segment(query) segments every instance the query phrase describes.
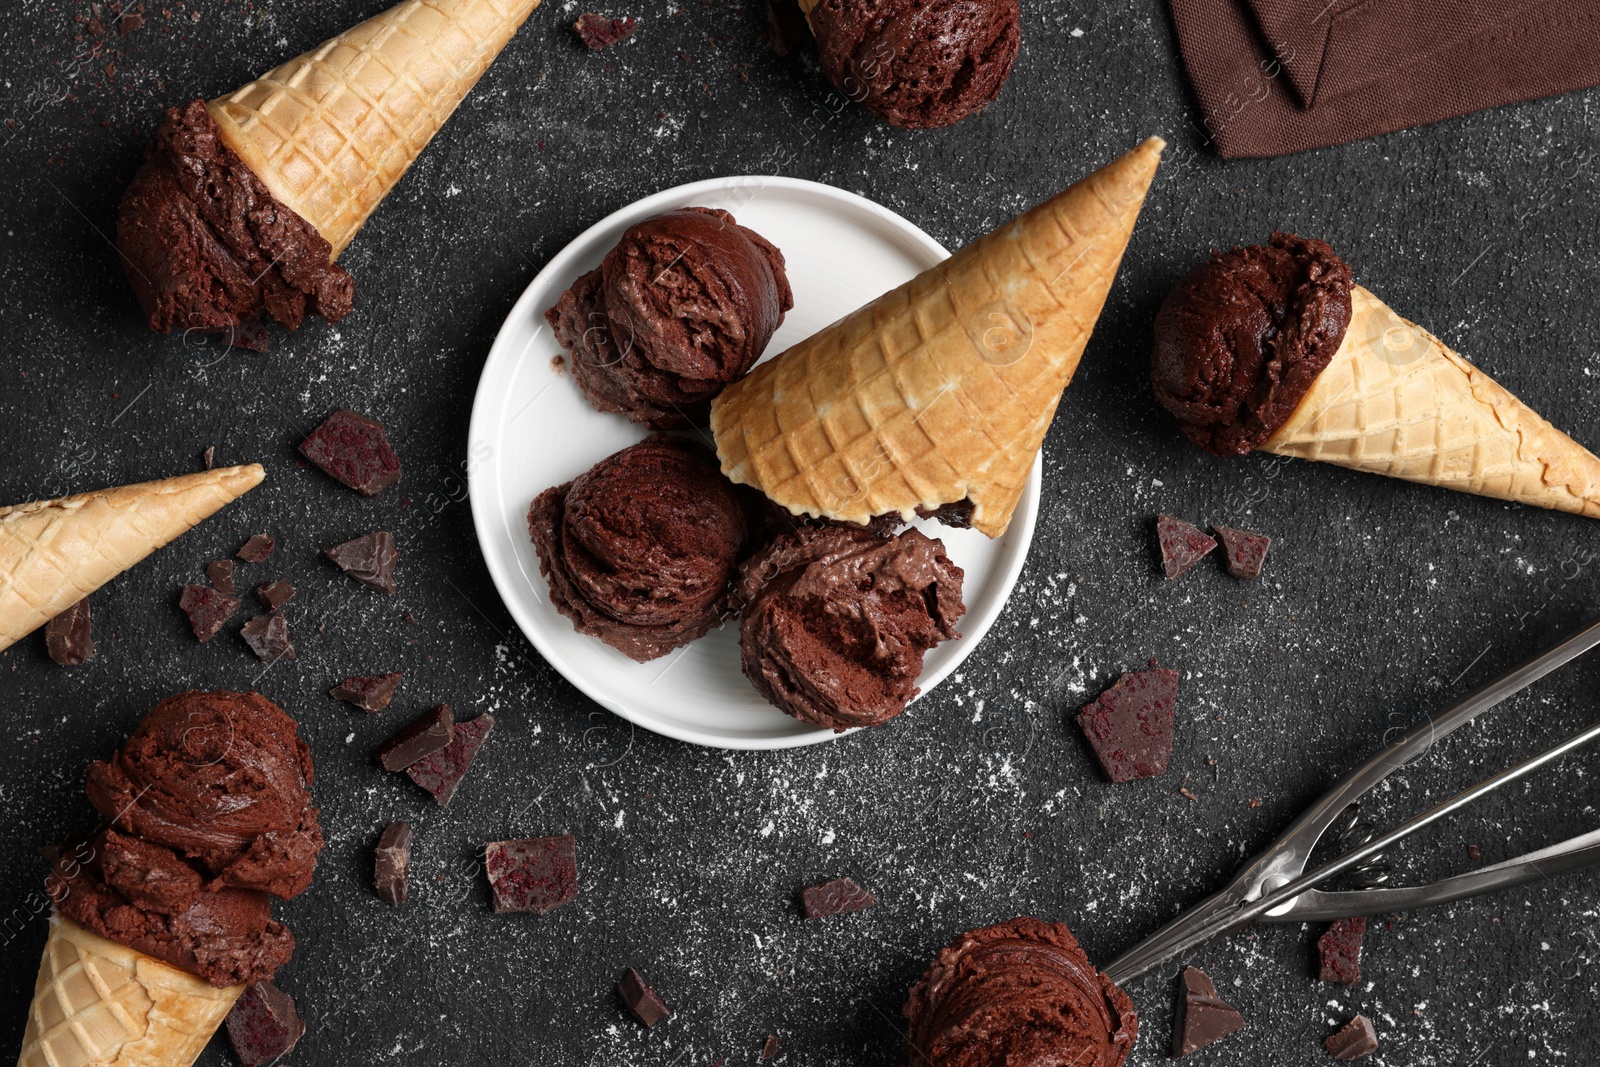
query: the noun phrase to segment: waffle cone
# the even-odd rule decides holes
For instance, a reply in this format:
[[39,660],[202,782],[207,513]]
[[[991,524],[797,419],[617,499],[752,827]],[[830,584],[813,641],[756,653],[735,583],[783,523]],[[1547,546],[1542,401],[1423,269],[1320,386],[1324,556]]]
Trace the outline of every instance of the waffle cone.
[[753,486],[793,513],[853,522],[970,500],[973,526],[992,538],[1005,532],[1061,395],[1071,379],[1109,291],[1165,142],[1154,138],[912,280],[761,365],[713,401],[711,420],[723,471],[733,481]]
[[1352,319],[1342,345],[1287,423],[1262,445],[1265,450],[1451,489],[1600,518],[1600,459],[1558,430],[1528,406],[1421,327],[1407,321],[1359,285],[1352,292]]
[[405,0],[208,105],[224,141],[278,199],[312,224],[331,245],[335,259],[464,98],[540,0]]
[[58,915],[53,917],[38,974],[18,1067],[191,1067],[225,1018],[245,986],[217,988],[200,978],[99,936]]
[[265,477],[262,467],[252,464],[0,508],[0,648],[6,648],[258,484]]

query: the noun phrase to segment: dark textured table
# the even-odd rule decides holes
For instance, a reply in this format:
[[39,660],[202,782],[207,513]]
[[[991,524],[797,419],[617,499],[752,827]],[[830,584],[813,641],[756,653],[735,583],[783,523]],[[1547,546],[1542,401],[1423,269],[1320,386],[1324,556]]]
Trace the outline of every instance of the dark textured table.
[[[580,8],[547,1],[341,260],[357,280],[357,312],[333,329],[315,321],[259,357],[148,334],[109,243],[117,200],[165,103],[223,92],[383,7],[383,0],[147,2],[142,30],[91,32],[82,0],[30,0],[5,33],[0,499],[13,501],[184,472],[214,443],[218,462],[264,462],[266,484],[94,597],[99,656],[77,670],[54,667],[36,636],[0,655],[4,853],[0,861],[0,1048],[18,1047],[44,930],[40,845],[93,822],[82,788],[84,764],[111,751],[158,698],[186,687],[259,688],[298,717],[315,753],[327,845],[313,890],[279,909],[300,942],[281,978],[311,1022],[293,1063],[745,1064],[777,1033],[784,1064],[898,1064],[904,992],[937,949],[964,928],[1025,913],[1064,919],[1102,962],[1211,889],[1330,783],[1394,732],[1600,610],[1600,524],[1295,461],[1212,459],[1189,446],[1150,398],[1145,371],[1152,314],[1171,283],[1210,249],[1287,228],[1333,241],[1367,287],[1450,343],[1587,445],[1600,446],[1600,305],[1593,251],[1600,238],[1600,92],[1579,93],[1289,159],[1225,164],[1206,148],[1161,3],[1025,0],[1023,55],[998,104],[947,132],[895,132],[829,90],[810,52],[779,61],[766,50],[760,4],[692,0],[648,10],[633,42],[591,56],[565,30]],[[1172,142],[1104,314],[1045,446],[1045,504],[1030,560],[1004,616],[959,673],[892,725],[798,752],[728,754],[659,739],[597,709],[545,664],[515,629],[484,572],[465,497],[465,429],[481,362],[511,302],[552,254],[602,215],[670,184],[775,168],[875,198],[954,247],[965,243],[1155,132]],[[1589,872],[1493,897],[1375,921],[1357,988],[1313,980],[1313,928],[1267,927],[1197,955],[1249,1027],[1193,1063],[1321,1064],[1321,1039],[1357,1010],[1377,1022],[1384,1065],[1589,1063],[1600,1044],[1600,876]],[[1373,818],[1396,819],[1595,719],[1600,661],[1576,664],[1445,743],[1378,795]],[[1566,764],[1407,845],[1396,877],[1419,879],[1507,856],[1597,824],[1593,755]],[[176,607],[177,589],[262,528],[280,541],[268,572],[301,588],[289,611],[301,658],[265,672],[232,631],[198,647]],[[1177,748],[1167,776],[1115,787],[1102,780],[1070,717],[1119,673],[1154,658],[1182,670]],[[441,700],[500,724],[450,809],[365,760],[406,716]],[[477,857],[485,840],[564,832],[580,837],[581,898],[545,917],[492,915]],[[340,405],[384,418],[407,465],[402,487],[369,502],[296,462],[297,440]],[[1155,571],[1150,520],[1158,510],[1278,536],[1262,582],[1240,584],[1208,564],[1170,585]],[[394,530],[404,554],[398,597],[375,597],[320,560],[321,548],[376,526]],[[404,817],[418,826],[415,898],[395,911],[370,892],[371,847],[383,824]],[[796,890],[847,873],[879,895],[876,909],[824,923],[798,917]],[[404,668],[397,708],[370,719],[324,695],[345,674]],[[1173,982],[1163,976],[1132,987],[1142,1015],[1137,1065],[1167,1056]],[[621,1011],[612,984],[624,965],[639,966],[675,1013],[650,1033]],[[229,1061],[220,1039],[201,1062]]]

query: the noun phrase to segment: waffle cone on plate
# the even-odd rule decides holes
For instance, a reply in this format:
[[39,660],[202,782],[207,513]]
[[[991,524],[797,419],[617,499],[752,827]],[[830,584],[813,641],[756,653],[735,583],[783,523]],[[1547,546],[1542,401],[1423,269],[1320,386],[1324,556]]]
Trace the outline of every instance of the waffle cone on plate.
[[277,199],[311,223],[330,244],[335,258],[457,107],[540,0],[405,0],[207,106],[225,141]]
[[53,916],[38,974],[18,1067],[188,1067],[196,1060],[245,987],[240,984],[219,989],[196,976],[97,935],[59,915]]
[[250,464],[0,508],[0,649],[9,646],[261,482],[265,474],[259,465]]
[[1101,311],[1165,144],[1156,137],[901,286],[760,366],[713,401],[711,422],[723,471],[733,481],[753,486],[793,513],[853,522],[970,500],[972,526],[992,538],[1004,533],[1028,479],[1036,454]]
[[1260,446],[1269,451],[1486,496],[1600,518],[1600,460],[1429,333],[1399,315],[1363,288],[1352,287],[1352,318],[1340,347],[1287,422]]

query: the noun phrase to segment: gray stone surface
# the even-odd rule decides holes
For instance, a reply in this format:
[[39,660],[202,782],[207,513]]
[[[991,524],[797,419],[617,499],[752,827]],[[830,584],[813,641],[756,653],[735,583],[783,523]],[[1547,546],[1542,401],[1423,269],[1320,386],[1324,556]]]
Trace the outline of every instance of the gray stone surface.
[[[564,28],[581,8],[548,0],[342,260],[357,279],[357,312],[333,330],[315,322],[256,357],[146,333],[108,241],[116,202],[164,103],[222,92],[383,6],[381,0],[146,2],[144,29],[96,36],[74,21],[87,2],[24,0],[7,21],[0,158],[7,190],[0,227],[0,500],[186,472],[212,443],[219,462],[264,461],[268,483],[94,598],[98,658],[77,670],[54,668],[36,637],[1,655],[0,1050],[16,1049],[43,936],[41,844],[92,822],[81,778],[160,697],[186,687],[258,687],[298,716],[315,752],[327,847],[314,890],[281,909],[301,947],[280,978],[312,1024],[294,1064],[532,1062],[556,1065],[753,1063],[770,1032],[792,1065],[897,1064],[903,993],[933,953],[962,929],[1025,912],[1068,921],[1095,959],[1107,960],[1218,883],[1382,738],[1586,618],[1600,605],[1600,525],[1299,462],[1211,459],[1188,446],[1150,398],[1144,371],[1153,311],[1172,282],[1210,249],[1288,228],[1332,240],[1368,287],[1447,340],[1584,442],[1600,446],[1600,314],[1592,249],[1600,239],[1599,92],[1576,93],[1291,159],[1225,164],[1205,149],[1161,3],[1028,0],[1020,65],[996,106],[949,132],[897,133],[829,91],[809,54],[777,61],[764,49],[760,4],[691,0],[641,8],[641,33],[611,53],[585,54]],[[730,755],[631,730],[578,695],[519,636],[485,575],[464,497],[465,426],[480,365],[510,303],[551,255],[600,216],[666,186],[718,175],[782,170],[871,196],[957,247],[1154,132],[1173,143],[1097,332],[1046,444],[1044,513],[1027,568],[1002,620],[957,676],[891,726],[799,752]],[[1321,1064],[1321,1039],[1359,1009],[1386,1042],[1374,1064],[1586,1063],[1599,1043],[1600,877],[1588,872],[1487,899],[1375,921],[1358,988],[1315,983],[1311,929],[1268,927],[1195,956],[1250,1025],[1194,1063]],[[1575,665],[1449,742],[1380,795],[1374,817],[1395,819],[1594,719],[1600,661]],[[1406,847],[1402,878],[1463,868],[1470,843],[1489,861],[1595,826],[1593,756],[1582,757]],[[1101,779],[1070,717],[1118,674],[1154,657],[1183,671],[1175,759],[1167,777],[1113,788]],[[179,587],[263,528],[280,543],[271,563],[240,568],[241,590],[274,576],[301,590],[287,611],[302,658],[265,672],[231,631],[198,647],[175,606]],[[414,712],[440,701],[500,723],[449,810],[364,758]],[[477,849],[494,838],[577,833],[584,891],[577,902],[543,917],[491,915]],[[295,443],[339,405],[382,417],[407,465],[401,487],[369,502],[296,462]],[[1157,510],[1278,536],[1261,583],[1239,584],[1207,564],[1170,586],[1156,572],[1150,523]],[[327,566],[321,548],[379,526],[393,530],[403,550],[398,597],[378,598]],[[414,897],[396,911],[370,892],[371,845],[395,818],[417,826]],[[879,896],[876,909],[835,921],[802,922],[797,889],[847,874]],[[370,719],[324,694],[348,673],[408,671],[393,709]],[[625,965],[638,967],[675,1013],[649,1034],[621,1010],[612,983]],[[1172,982],[1138,983],[1141,1066],[1166,1058]],[[229,1060],[219,1040],[200,1062]]]

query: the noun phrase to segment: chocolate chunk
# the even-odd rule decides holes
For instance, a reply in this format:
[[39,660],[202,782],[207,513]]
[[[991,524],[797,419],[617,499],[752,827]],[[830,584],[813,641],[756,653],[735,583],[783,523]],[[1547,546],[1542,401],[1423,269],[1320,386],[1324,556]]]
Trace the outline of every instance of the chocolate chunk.
[[141,10],[135,10],[124,13],[119,20],[119,33],[123,37],[144,27],[144,16]]
[[296,660],[296,653],[291,640],[287,621],[281,613],[274,611],[269,614],[259,615],[246,622],[239,633],[262,662],[274,663],[280,660]]
[[775,1035],[769,1035],[762,1046],[761,1055],[762,1062],[767,1062],[776,1058],[780,1049],[780,1039]]
[[275,540],[265,533],[253,535],[236,553],[236,557],[248,563],[261,563],[270,557],[275,549]]
[[1182,1057],[1211,1044],[1244,1027],[1245,1021],[1238,1011],[1219,997],[1211,979],[1196,967],[1186,967],[1180,975],[1172,1054],[1174,1058]]
[[1124,673],[1112,687],[1090,704],[1083,707],[1077,720],[1109,780],[1118,783],[1158,775],[1166,771],[1172,752],[1178,679],[1178,672],[1169,668]]
[[620,19],[610,18],[591,13],[582,13],[572,25],[573,31],[590,50],[598,51],[631,37],[637,31],[637,20],[631,16]]
[[1467,857],[1469,861],[1476,862],[1481,860],[1482,854],[1480,847],[1475,844],[1470,844],[1466,846]]
[[773,54],[781,58],[787,56],[799,45],[812,36],[804,14],[795,0],[768,0],[766,14],[768,40]]
[[348,410],[337,410],[300,443],[299,450],[303,456],[339,482],[369,497],[375,496],[396,483],[401,478],[401,461],[389,442],[382,423]]
[[76,602],[71,608],[50,620],[45,627],[46,646],[49,657],[58,665],[69,666],[81,665],[94,656],[90,607],[88,598]]
[[618,979],[617,990],[627,1008],[648,1028],[652,1028],[671,1014],[670,1010],[633,967],[627,967]]
[[228,596],[235,596],[237,592],[234,581],[235,563],[231,560],[224,559],[213,561],[207,565],[206,572],[208,579],[216,590]]
[[1217,547],[1217,541],[1192,524],[1167,515],[1159,515],[1157,521],[1157,530],[1163,570],[1168,581],[1175,579],[1192,567],[1198,561]]
[[496,722],[490,714],[482,714],[473,720],[455,725],[452,741],[444,749],[424,757],[406,768],[407,775],[419,786],[431,793],[440,805],[448,805]]
[[209,470],[213,469],[215,452],[215,445],[208,446],[201,455],[205,470]]
[[1360,952],[1367,924],[1366,916],[1335,920],[1319,938],[1317,944],[1319,956],[1319,976],[1322,981],[1354,986],[1360,979]]
[[349,703],[369,713],[376,713],[388,707],[395,692],[404,676],[402,671],[384,674],[368,676],[351,676],[330,690],[330,696]]
[[440,751],[450,744],[454,735],[454,719],[450,706],[442,704],[425,713],[402,729],[376,751],[375,758],[386,770],[398,772],[404,770],[424,757]]
[[384,530],[363,535],[325,550],[325,555],[345,572],[364,585],[392,596],[398,587],[392,574],[398,559],[398,552],[391,534]]
[[485,848],[485,866],[493,897],[493,911],[498,912],[533,912],[541,915],[574,899],[578,892],[575,838],[569,835],[491,842]]
[[275,580],[258,586],[255,590],[255,595],[259,601],[271,611],[276,611],[293,598],[296,591],[294,586],[286,581]]
[[801,897],[803,914],[808,919],[818,919],[859,912],[876,904],[876,898],[848,877],[844,877],[803,890]]
[[209,586],[197,584],[185,585],[178,605],[188,615],[195,637],[202,642],[206,642],[216,635],[241,604],[237,597],[225,594]]
[[929,509],[919,506],[915,509],[918,516],[925,519],[934,519],[946,526],[961,529],[971,528],[971,517],[975,506],[970,499],[963,499],[941,505],[935,509]]
[[1259,578],[1272,539],[1268,536],[1221,526],[1214,525],[1213,529],[1219,537],[1224,548],[1228,573],[1236,578],[1250,580]]
[[226,1018],[228,1034],[236,1054],[245,1067],[259,1067],[280,1059],[291,1051],[306,1031],[306,1024],[298,1014],[294,1000],[268,980],[251,985],[241,994]]
[[1366,1057],[1377,1051],[1380,1046],[1372,1023],[1366,1016],[1358,1014],[1339,1031],[1325,1039],[1324,1046],[1335,1060],[1348,1061]]
[[374,868],[374,886],[377,896],[387,904],[398,906],[406,900],[413,833],[411,826],[405,822],[390,823],[383,832],[375,849]]

